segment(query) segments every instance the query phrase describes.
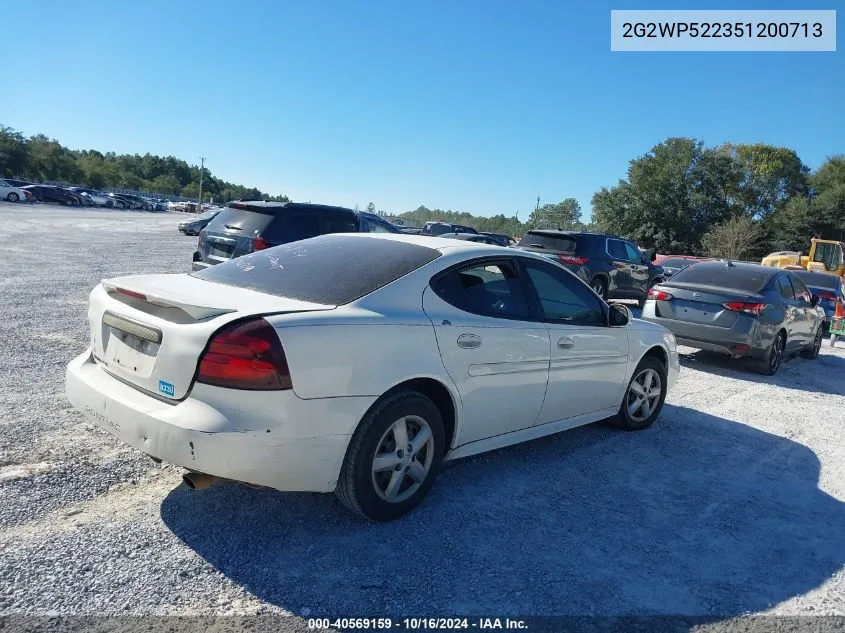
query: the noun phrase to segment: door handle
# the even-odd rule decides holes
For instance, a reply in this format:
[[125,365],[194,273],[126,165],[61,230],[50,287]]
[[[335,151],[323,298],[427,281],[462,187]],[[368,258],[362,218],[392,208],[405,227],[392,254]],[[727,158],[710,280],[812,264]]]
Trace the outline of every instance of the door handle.
[[557,345],[559,349],[571,349],[574,345],[574,340],[570,337],[562,337],[557,341]]
[[474,334],[461,334],[457,339],[457,343],[459,347],[466,349],[472,349],[480,347],[482,342],[480,337]]

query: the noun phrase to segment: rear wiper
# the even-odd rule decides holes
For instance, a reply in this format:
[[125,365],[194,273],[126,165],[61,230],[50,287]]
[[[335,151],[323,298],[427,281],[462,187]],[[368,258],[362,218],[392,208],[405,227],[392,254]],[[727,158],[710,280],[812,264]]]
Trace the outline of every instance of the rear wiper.
[[546,249],[546,246],[545,246],[541,244],[533,243],[527,245],[530,247],[532,247]]
[[224,224],[225,228],[232,230],[242,230],[242,227],[232,226],[233,225]]

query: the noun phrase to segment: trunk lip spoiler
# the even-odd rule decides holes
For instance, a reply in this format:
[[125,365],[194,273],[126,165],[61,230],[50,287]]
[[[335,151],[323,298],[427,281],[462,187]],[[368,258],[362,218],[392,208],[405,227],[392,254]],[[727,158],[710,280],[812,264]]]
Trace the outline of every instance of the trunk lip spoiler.
[[120,289],[144,295],[146,302],[162,307],[178,308],[196,320],[202,320],[214,316],[237,312],[239,308],[200,304],[194,301],[181,300],[177,297],[166,297],[144,289],[134,289],[131,283],[126,284],[110,280],[102,280],[101,284],[108,294],[119,293]]

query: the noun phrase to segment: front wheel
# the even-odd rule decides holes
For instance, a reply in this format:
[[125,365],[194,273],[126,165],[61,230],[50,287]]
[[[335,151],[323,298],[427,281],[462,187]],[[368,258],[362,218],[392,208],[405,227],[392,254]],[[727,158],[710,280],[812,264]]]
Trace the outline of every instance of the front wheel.
[[366,414],[350,442],[337,485],[336,495],[347,508],[363,517],[378,521],[388,521],[402,516],[417,506],[425,497],[431,488],[442,464],[445,443],[442,417],[436,405],[426,396],[412,390],[400,390],[385,398]]
[[13,192],[10,192],[7,197],[7,200],[10,202],[15,203],[19,201],[19,195]]
[[654,357],[647,357],[641,361],[636,369],[627,389],[616,420],[618,426],[625,430],[643,430],[652,425],[662,409],[668,389],[666,368],[662,362]]

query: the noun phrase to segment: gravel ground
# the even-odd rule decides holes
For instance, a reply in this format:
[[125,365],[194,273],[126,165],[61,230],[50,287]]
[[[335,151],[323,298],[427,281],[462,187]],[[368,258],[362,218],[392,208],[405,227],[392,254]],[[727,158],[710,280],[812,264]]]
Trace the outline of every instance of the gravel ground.
[[793,359],[775,377],[764,378],[723,359],[685,349],[681,378],[656,425],[642,433],[619,433],[600,423],[461,462],[446,469],[426,503],[409,516],[389,524],[368,524],[344,512],[331,495],[287,494],[226,483],[195,493],[180,484],[180,469],[156,464],[95,428],[65,402],[63,384],[65,364],[86,347],[86,295],[101,278],[129,273],[187,271],[196,240],[175,230],[181,215],[87,210],[0,204],[0,298],[4,312],[0,333],[0,615],[162,615],[293,614],[284,628],[303,628],[303,617],[407,614],[578,615],[682,614],[717,621],[742,614],[845,615],[845,343],[812,361]]

